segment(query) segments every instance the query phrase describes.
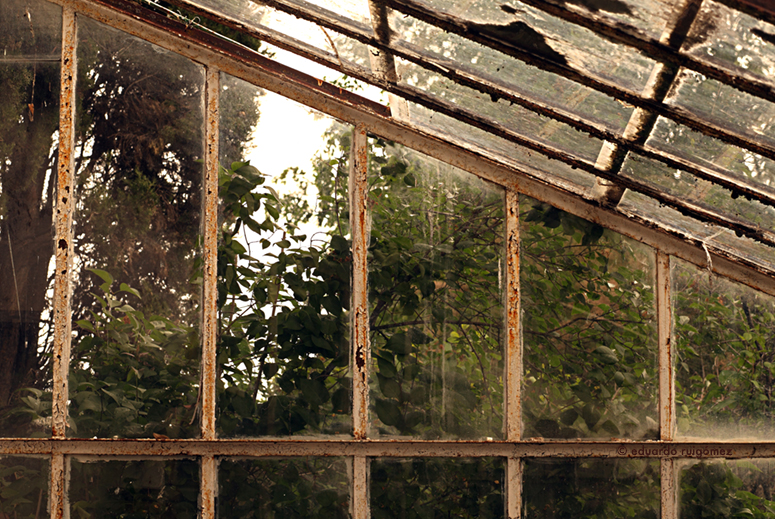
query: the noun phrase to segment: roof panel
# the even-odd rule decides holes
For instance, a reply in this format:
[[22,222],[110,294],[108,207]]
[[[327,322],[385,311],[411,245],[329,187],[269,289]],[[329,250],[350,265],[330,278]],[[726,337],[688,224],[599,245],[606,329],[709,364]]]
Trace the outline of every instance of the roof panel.
[[732,73],[763,80],[775,87],[775,26],[711,0],[704,3],[684,48],[683,52],[702,61],[718,66]]
[[424,55],[437,60],[447,60],[481,78],[493,78],[505,87],[526,97],[573,114],[579,118],[602,125],[608,129],[622,131],[626,125],[632,110],[631,106],[620,102],[606,95],[562,77],[527,64],[503,53],[413,18],[396,15],[393,19],[393,26],[399,34],[406,36],[412,46],[423,50]]
[[480,118],[487,120],[527,139],[531,139],[593,163],[597,157],[603,141],[578,131],[563,123],[540,115],[502,99],[493,102],[490,96],[457,84],[448,79],[428,75],[423,69],[404,60],[399,60],[399,73],[402,83],[418,87],[430,94],[453,104],[455,110],[466,110]]
[[446,140],[476,151],[523,171],[527,171],[540,178],[547,179],[552,183],[581,194],[594,184],[594,176],[579,169],[575,169],[561,161],[552,159],[514,143],[452,118],[413,103],[409,103],[410,122],[435,135],[440,136]]
[[680,73],[670,95],[666,100],[669,105],[680,107],[694,115],[697,120],[772,148],[770,159],[775,157],[775,104],[748,94],[692,71],[684,69]]
[[[493,3],[477,0],[450,3],[439,0],[374,0],[397,10],[390,17],[392,38],[379,40],[369,24],[366,1],[346,0],[264,0],[275,8],[257,8],[248,0],[171,0],[180,4],[205,6],[264,31],[287,34],[284,47],[372,83],[408,100],[410,124],[588,198],[598,176],[642,194],[628,192],[619,208],[649,222],[660,222],[668,232],[678,232],[705,239],[728,251],[739,246],[741,256],[756,265],[769,265],[773,248],[733,235],[738,232],[771,241],[775,189],[769,188],[775,159],[774,96],[770,90],[773,54],[767,35],[771,26],[719,3],[707,0],[696,20],[689,1],[583,0],[527,0]],[[391,55],[398,57],[399,80],[392,84],[382,68],[371,73],[367,44],[380,49],[391,67]],[[615,144],[610,164],[594,166],[603,139]],[[624,174],[616,177],[628,149],[640,158],[626,160]],[[687,30],[690,34],[682,55],[677,51]],[[660,71],[663,84],[651,88]],[[719,0],[735,6],[740,0]],[[676,208],[667,212],[660,204]]]

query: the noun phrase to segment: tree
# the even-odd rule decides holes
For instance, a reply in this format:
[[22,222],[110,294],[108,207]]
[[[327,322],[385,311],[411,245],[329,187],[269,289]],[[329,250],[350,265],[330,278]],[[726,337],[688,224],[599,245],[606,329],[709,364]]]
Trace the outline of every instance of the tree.
[[[91,294],[95,277],[87,268],[108,271],[117,281],[143,291],[143,312],[163,315],[179,324],[196,321],[199,285],[191,283],[198,244],[202,170],[202,102],[204,79],[202,68],[185,59],[83,17],[79,22],[76,158],[75,268],[73,306],[74,322],[100,311],[100,303]],[[42,1],[30,3],[13,0],[2,7],[16,23],[2,36],[4,47],[21,56],[44,58],[1,67],[0,73],[10,95],[0,114],[1,195],[0,214],[0,270],[13,274],[0,280],[0,425],[4,435],[33,435],[45,432],[43,423],[31,424],[9,414],[18,404],[22,387],[46,391],[50,386],[52,262],[53,249],[52,220],[56,188],[59,67],[44,60],[58,55],[60,28],[46,20],[61,20],[59,8]],[[254,101],[238,87],[223,94],[241,116],[221,142],[224,149],[239,154],[259,116]],[[75,326],[76,343],[89,333]],[[155,67],[156,60],[163,59],[166,67]]]

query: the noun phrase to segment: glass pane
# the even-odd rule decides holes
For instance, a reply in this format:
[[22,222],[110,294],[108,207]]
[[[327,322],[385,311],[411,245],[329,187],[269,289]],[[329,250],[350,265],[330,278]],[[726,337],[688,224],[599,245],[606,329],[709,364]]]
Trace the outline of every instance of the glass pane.
[[539,142],[594,163],[600,151],[602,141],[574,129],[567,125],[540,115],[501,99],[494,102],[491,98],[475,90],[459,85],[448,79],[430,74],[419,67],[403,60],[398,60],[400,77],[408,79],[404,82],[417,87],[438,98],[476,115],[483,117],[506,129],[526,138]]
[[722,171],[745,182],[754,183],[765,186],[772,186],[769,193],[775,193],[775,161],[735,146],[728,145],[717,139],[701,134],[667,119],[660,117],[648,141],[648,145],[689,160],[703,166]]
[[323,519],[349,518],[350,490],[348,461],[341,458],[302,458],[298,459],[250,459],[221,461],[219,469],[219,492],[217,498],[217,515],[219,519],[272,519],[276,518]]
[[409,150],[378,139],[371,142],[369,195],[372,218],[369,272],[370,334],[374,364],[371,379],[373,436],[408,435],[429,439],[502,437],[503,347],[503,306],[504,190],[486,183],[469,174]]
[[684,171],[671,168],[660,162],[640,156],[629,154],[625,160],[622,169],[622,174],[651,185],[655,185],[663,192],[675,195],[697,205],[712,208],[734,220],[741,220],[766,230],[775,230],[775,207],[765,205],[755,200],[750,200],[737,196],[730,190],[697,177]]
[[371,501],[371,518],[376,519],[418,519],[452,517],[464,519],[492,519],[504,517],[504,492],[505,460],[500,458],[413,459],[388,459],[382,458],[371,461],[370,497]]
[[772,45],[775,41],[775,27],[768,23],[762,21],[712,0],[708,0],[703,3],[687,40],[683,47],[688,54],[698,59],[726,69],[735,74],[753,76],[757,79],[772,83],[775,72],[775,50]]
[[199,488],[199,464],[192,460],[175,460],[155,461],[145,460],[123,461],[98,461],[74,458],[71,462],[69,488],[69,517],[84,519],[123,518],[166,519],[196,519],[198,510]]
[[[544,71],[485,46],[410,17],[396,13],[391,19],[392,27],[419,51],[442,63],[452,61],[468,72],[483,78],[491,78],[495,82],[528,97],[565,110],[583,119],[595,121],[615,131],[624,129],[632,112],[632,108],[594,90],[549,72]],[[529,27],[516,25],[514,31],[515,39],[521,35],[520,30],[526,33],[525,40],[530,41],[531,34],[536,41],[530,44],[544,50],[545,54],[558,60],[566,59],[554,50],[544,37]],[[421,86],[426,82],[430,87],[439,79],[419,68],[408,69],[403,79],[408,83]],[[490,96],[482,95],[482,101],[486,103],[491,100]],[[510,34],[507,29],[504,34],[496,34],[508,39]],[[647,75],[651,69],[647,67],[643,70]],[[634,89],[638,92],[642,87],[638,84]],[[606,67],[611,68],[610,57]]]
[[526,436],[552,438],[657,438],[658,430],[656,398],[658,389],[656,356],[657,350],[654,299],[654,253],[649,247],[592,223],[526,197],[520,197],[521,266],[520,271],[525,361],[523,408]]
[[49,460],[43,458],[17,457],[0,457],[0,517],[24,519],[42,518],[48,515],[48,489],[50,477],[49,470]]
[[770,146],[775,146],[775,128],[772,123],[775,119],[775,104],[751,95],[687,69],[681,70],[671,91],[667,102],[685,110],[710,124],[755,141],[762,142]]
[[705,517],[745,517],[768,518],[775,516],[775,463],[771,460],[726,460],[695,462],[686,462],[680,472],[680,502],[679,517],[686,519]]
[[[527,6],[515,8],[508,4],[486,1],[476,1],[463,4],[447,2],[443,0],[434,0],[429,3],[444,13],[453,13],[469,24],[469,31],[490,35],[555,62],[567,64],[573,68],[587,72],[638,93],[643,89],[655,62],[633,48],[613,43],[588,30]],[[407,28],[412,19],[399,13],[395,19],[400,25],[402,34],[410,34],[418,40],[435,41],[434,47],[443,47],[445,55],[453,53],[456,60],[466,63],[477,62],[475,49],[478,45],[468,42],[464,45],[454,46],[444,41],[448,36],[436,28],[431,31],[413,23],[414,28]],[[596,1],[598,6],[626,10],[632,13],[624,2],[617,0]],[[491,62],[483,61],[481,66],[488,67],[491,74],[496,71]],[[649,23],[660,23],[652,18]]]
[[492,158],[497,161],[516,168],[577,193],[584,192],[584,188],[591,188],[595,183],[595,177],[587,172],[574,168],[559,160],[553,159],[524,147],[448,116],[435,112],[413,103],[409,103],[409,120],[423,131],[433,134],[448,142]]
[[627,189],[617,209],[624,213],[645,222],[652,222],[656,226],[676,235],[694,238],[728,253],[732,257],[739,257],[751,264],[761,266],[771,271],[775,270],[775,256],[771,247],[744,236],[736,236],[733,231],[717,226],[708,224],[684,215],[673,209],[662,205],[653,199]]
[[[354,62],[369,68],[368,46],[333,31],[325,30],[316,24],[265,5],[248,0],[185,0],[190,4],[223,15],[259,29],[268,29],[285,35],[334,55],[343,60]],[[358,25],[366,32],[371,32],[371,27],[365,2],[355,2],[351,0],[317,0],[311,3],[317,4],[324,9],[333,9],[328,14]],[[309,4],[306,7],[316,7]]]
[[79,66],[76,159],[77,184],[73,310],[73,338],[70,380],[70,435],[81,437],[189,437],[198,436],[199,334],[201,267],[199,256],[203,140],[204,68],[177,55],[81,16],[79,20]]
[[53,218],[57,179],[61,35],[61,7],[42,1],[3,0],[0,6],[0,82],[3,100],[0,104],[0,409],[0,437],[50,435],[51,384],[50,365],[53,343],[53,320],[52,312],[54,253]]
[[302,434],[351,434],[351,380],[349,374],[349,290],[351,261],[348,224],[347,169],[351,128],[277,95],[265,93],[250,84],[223,75],[221,105],[221,200],[222,218],[219,253],[219,374],[217,423],[220,434],[227,437]]
[[769,439],[773,433],[775,370],[775,359],[772,346],[775,335],[775,297],[765,295],[747,287],[710,274],[705,270],[672,258],[673,306],[675,342],[677,346],[676,383],[676,398],[679,436],[717,439],[742,438]]
[[660,466],[658,460],[610,459],[577,459],[529,458],[524,461],[523,484],[523,504],[525,517],[546,519],[580,517],[617,519],[622,518],[657,519],[660,515]]

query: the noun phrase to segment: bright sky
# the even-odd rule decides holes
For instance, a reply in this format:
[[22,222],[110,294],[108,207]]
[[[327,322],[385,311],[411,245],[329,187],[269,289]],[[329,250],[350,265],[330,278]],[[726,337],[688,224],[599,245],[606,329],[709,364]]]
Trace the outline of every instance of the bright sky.
[[[252,164],[269,177],[275,177],[288,167],[296,166],[311,173],[311,159],[324,145],[323,134],[331,125],[334,120],[277,94],[267,92],[260,100],[260,119],[252,139],[254,143],[261,143],[260,148],[256,148],[247,156]],[[274,60],[315,77],[329,81],[341,77],[340,73],[319,65],[281,49],[271,48],[275,55]],[[356,92],[360,95],[384,103],[383,94],[379,89],[364,84],[364,89]]]

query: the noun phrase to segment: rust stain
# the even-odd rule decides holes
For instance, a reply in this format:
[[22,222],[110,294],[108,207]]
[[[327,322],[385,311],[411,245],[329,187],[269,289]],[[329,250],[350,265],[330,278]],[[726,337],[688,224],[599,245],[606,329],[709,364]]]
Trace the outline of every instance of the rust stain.
[[205,175],[203,219],[204,244],[202,253],[204,257],[202,355],[201,368],[201,396],[200,428],[202,439],[215,439],[216,430],[215,426],[217,354],[216,348],[217,334],[217,250],[218,186],[219,150],[219,118],[220,70],[208,66],[206,74],[206,111],[205,138],[207,142],[205,162]]

